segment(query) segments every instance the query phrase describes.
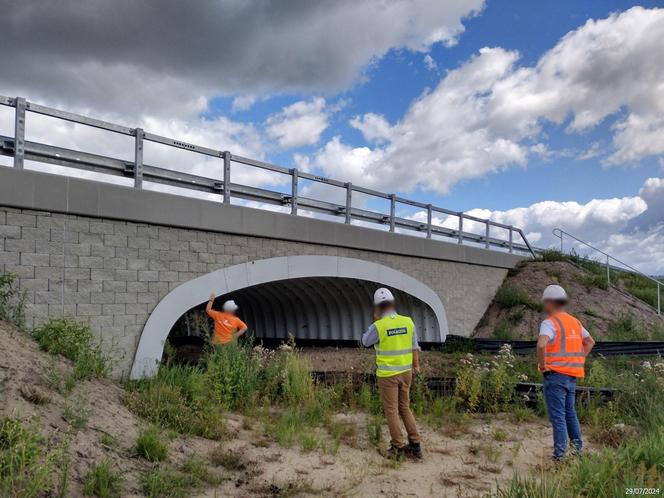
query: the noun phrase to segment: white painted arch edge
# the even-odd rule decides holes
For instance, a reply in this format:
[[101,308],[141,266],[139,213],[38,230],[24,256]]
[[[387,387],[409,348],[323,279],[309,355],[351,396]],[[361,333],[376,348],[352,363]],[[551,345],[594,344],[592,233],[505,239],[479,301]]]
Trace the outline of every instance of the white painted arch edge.
[[330,277],[351,278],[370,281],[400,290],[417,298],[430,306],[438,322],[441,342],[445,340],[448,330],[446,314],[443,304],[438,295],[430,288],[416,279],[402,272],[377,263],[358,259],[335,256],[313,256],[306,255],[279,257],[253,261],[220,269],[193,279],[180,285],[167,294],[157,305],[150,315],[142,331],[132,367],[130,378],[135,379],[150,377],[156,374],[168,334],[178,319],[189,309],[207,300],[210,293],[214,292],[217,296],[255,285],[294,278],[311,277]]

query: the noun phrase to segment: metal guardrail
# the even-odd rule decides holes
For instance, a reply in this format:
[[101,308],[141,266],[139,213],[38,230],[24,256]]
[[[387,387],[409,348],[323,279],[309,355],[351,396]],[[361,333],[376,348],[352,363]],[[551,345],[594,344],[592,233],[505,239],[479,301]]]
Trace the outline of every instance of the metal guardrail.
[[587,242],[559,228],[555,228],[552,232],[554,236],[558,237],[560,240],[560,252],[564,254],[564,237],[567,237],[603,255],[606,260],[606,274],[607,284],[612,286],[610,273],[612,268],[616,270],[616,266],[611,265],[611,261],[617,263],[624,268],[617,267],[621,270],[627,269],[627,271],[637,274],[655,283],[657,288],[657,304],[656,306],[657,314],[661,316],[661,288],[664,284],[664,283],[638,270],[624,262],[595,247]]
[[[290,206],[290,214],[295,215],[302,209],[344,218],[346,225],[354,220],[389,226],[389,231],[407,230],[425,233],[428,240],[435,236],[450,239],[459,244],[470,243],[482,245],[487,249],[534,254],[533,250],[522,230],[512,226],[458,212],[333,179],[327,178],[293,168],[286,168],[222,151],[150,133],[140,128],[132,128],[32,103],[21,97],[12,98],[0,95],[0,105],[15,108],[14,137],[0,136],[0,155],[13,157],[15,168],[23,169],[25,160],[35,161],[111,175],[134,178],[134,188],[141,189],[144,181],[220,195],[222,203],[231,203],[231,197],[282,206]],[[134,137],[134,161],[128,161],[25,140],[26,117],[29,112],[91,127],[122,135]],[[149,165],[143,162],[143,148],[146,141],[160,144],[220,159],[222,163],[223,180],[216,179]],[[291,190],[289,194],[231,182],[232,163],[237,163],[290,176]],[[297,188],[301,179],[345,189],[346,197],[344,205],[302,196]],[[356,193],[390,201],[389,214],[351,206]],[[427,222],[423,223],[412,219],[396,216],[396,209],[399,204],[427,210]],[[437,225],[432,222],[434,213],[458,217],[457,229]],[[474,233],[464,229],[464,220],[485,225],[482,233]],[[492,236],[492,228],[507,231],[506,238]]]

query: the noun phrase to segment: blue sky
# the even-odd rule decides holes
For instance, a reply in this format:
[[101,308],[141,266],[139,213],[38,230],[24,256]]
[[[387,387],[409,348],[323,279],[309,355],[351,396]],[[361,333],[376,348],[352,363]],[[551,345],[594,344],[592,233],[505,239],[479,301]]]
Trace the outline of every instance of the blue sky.
[[[542,54],[553,47],[566,33],[579,27],[589,19],[602,19],[614,12],[625,10],[635,5],[655,7],[663,2],[586,1],[540,2],[535,10],[532,3],[521,1],[488,2],[481,14],[464,20],[465,31],[454,46],[434,45],[429,53],[438,67],[429,71],[424,62],[424,54],[403,49],[394,49],[366,70],[365,80],[345,91],[324,95],[331,101],[342,99],[348,104],[337,114],[317,145],[299,148],[298,152],[314,153],[318,145],[339,134],[347,142],[356,146],[364,145],[362,134],[347,124],[351,117],[369,112],[380,112],[392,123],[399,120],[412,102],[428,88],[434,87],[446,72],[461,65],[485,46],[496,46],[518,51],[521,56],[519,63],[528,66],[535,64]],[[607,167],[602,165],[602,156],[585,160],[567,157],[554,159],[536,159],[529,161],[528,165],[458,184],[446,195],[418,190],[408,194],[416,199],[457,210],[468,210],[479,207],[502,210],[549,199],[584,202],[600,197],[620,197],[633,195],[647,178],[661,174],[661,167],[655,157],[642,160],[637,167]],[[564,127],[550,124],[545,127],[553,149],[586,150],[595,140],[608,145],[611,141],[610,126],[614,120],[608,120],[596,128],[580,135],[565,133]],[[245,111],[234,113],[235,119],[260,123],[283,107],[311,96],[305,93],[269,97]],[[232,97],[217,99],[209,116],[231,113]],[[292,151],[268,153],[268,159],[284,166],[293,166]]]
[[[0,37],[13,70],[0,73],[0,95],[24,95],[30,100],[144,128],[150,131],[366,186],[522,227],[533,243],[545,247],[555,243],[550,230],[559,226],[648,271],[664,273],[664,8],[663,2],[579,1],[412,0],[311,2],[298,0],[274,2],[217,0],[183,6],[176,0],[148,2],[90,0],[91,8],[82,11],[75,0],[63,0],[56,8],[30,0],[12,4],[0,22]],[[28,126],[32,139],[125,157],[132,153],[129,147],[72,127],[55,127],[35,119]],[[146,152],[149,163],[215,176],[220,172],[214,163],[157,149]],[[261,172],[240,171],[234,180],[287,190],[288,184],[274,185],[274,178]],[[421,219],[423,213],[400,207],[400,215]],[[0,127],[11,127],[10,116],[0,113]],[[328,191],[310,190],[311,195],[332,196]]]

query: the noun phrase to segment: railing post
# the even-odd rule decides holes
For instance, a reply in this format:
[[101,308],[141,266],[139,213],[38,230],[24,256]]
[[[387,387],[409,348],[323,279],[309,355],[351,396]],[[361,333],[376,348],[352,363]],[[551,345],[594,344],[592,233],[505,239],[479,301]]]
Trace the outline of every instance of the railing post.
[[224,167],[223,174],[223,202],[228,204],[230,201],[231,191],[230,187],[231,175],[231,153],[228,151],[224,151],[223,154]]
[[509,227],[509,253],[513,253],[513,227],[511,224]]
[[606,264],[607,280],[607,284],[609,285],[611,284],[610,277],[610,264],[609,257],[607,254],[606,260]]
[[24,165],[25,143],[25,129],[26,107],[26,99],[21,97],[16,97],[15,102],[15,122],[14,145],[14,168],[23,169]]
[[485,238],[485,248],[489,249],[490,245],[489,239],[490,235],[490,221],[488,220],[486,221]]
[[345,224],[351,224],[352,218],[352,183],[350,182],[345,183],[346,189],[346,199],[345,220]]
[[661,306],[660,289],[661,285],[658,281],[657,286],[657,311],[658,315],[661,315]]
[[427,229],[426,236],[429,240],[432,236],[432,205],[428,203],[427,208]]
[[390,226],[389,231],[394,233],[395,229],[395,221],[396,199],[396,195],[394,194],[390,194],[390,221],[389,219]]
[[144,130],[140,128],[135,128],[135,148],[134,171],[134,187],[138,189],[142,189],[143,179],[143,160],[144,138]]
[[291,215],[297,215],[298,207],[298,169],[294,168],[290,170],[292,179],[291,206]]
[[457,215],[459,216],[458,237],[458,244],[463,244],[463,213],[461,212]]

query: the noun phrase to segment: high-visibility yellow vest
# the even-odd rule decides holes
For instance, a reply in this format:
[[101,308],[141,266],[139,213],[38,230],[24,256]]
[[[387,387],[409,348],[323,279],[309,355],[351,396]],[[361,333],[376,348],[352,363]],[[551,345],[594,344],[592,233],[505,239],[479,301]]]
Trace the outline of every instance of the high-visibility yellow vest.
[[393,314],[384,317],[374,323],[378,333],[379,341],[375,346],[377,370],[375,374],[379,377],[387,377],[397,375],[412,369],[412,360],[414,324],[410,317]]

